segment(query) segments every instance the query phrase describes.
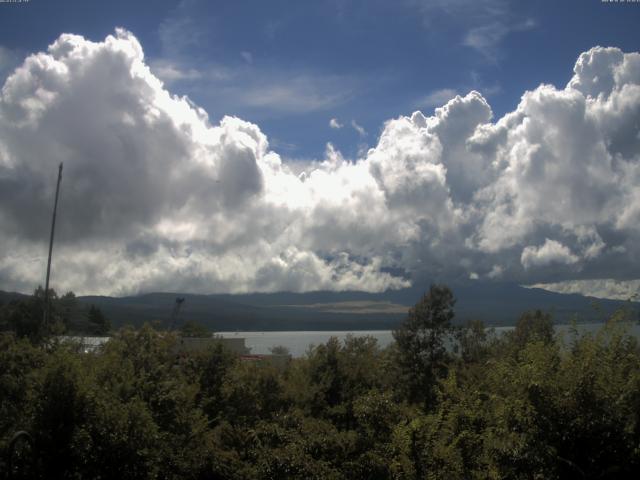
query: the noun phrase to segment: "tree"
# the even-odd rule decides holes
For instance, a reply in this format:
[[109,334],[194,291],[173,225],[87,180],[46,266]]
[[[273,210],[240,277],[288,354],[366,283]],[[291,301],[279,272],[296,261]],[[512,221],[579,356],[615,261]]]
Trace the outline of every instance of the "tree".
[[13,331],[18,338],[27,338],[33,343],[42,343],[48,336],[62,333],[64,327],[59,319],[59,315],[57,311],[57,295],[53,289],[49,289],[49,300],[51,304],[49,324],[45,326],[44,319],[44,289],[38,287],[32,296],[25,299],[13,300],[3,307],[1,317],[2,328]]
[[435,398],[435,387],[437,380],[445,375],[447,370],[446,363],[448,356],[445,346],[446,337],[452,333],[451,321],[454,316],[453,308],[455,301],[453,294],[447,286],[441,285],[432,285],[429,290],[409,312],[407,317],[400,327],[392,332],[397,348],[396,357],[400,372],[403,388],[409,400],[413,402],[423,402],[425,407],[432,405]]
[[223,388],[226,378],[230,371],[237,361],[237,356],[232,353],[224,347],[220,342],[211,347],[203,354],[196,357],[198,362],[194,374],[199,377],[199,401],[202,409],[209,418],[213,424],[218,423],[223,416],[223,411],[225,403]]
[[517,323],[512,335],[513,342],[518,348],[523,348],[527,343],[537,341],[548,344],[553,341],[554,334],[553,323],[550,314],[538,310],[523,313]]
[[184,322],[180,330],[180,334],[184,337],[193,337],[206,338],[211,337],[211,332],[203,325],[197,322],[189,320],[189,321]]
[[78,324],[83,322],[79,321],[78,317],[83,317],[82,313],[80,312],[78,299],[71,290],[60,297],[57,302],[57,306],[60,314],[61,320],[67,332],[73,332],[79,329]]
[[89,333],[96,335],[107,335],[111,327],[110,322],[103,314],[99,308],[94,305],[91,305],[88,312]]
[[466,363],[478,362],[488,355],[489,347],[487,343],[488,337],[486,328],[484,324],[481,320],[473,320],[468,322],[457,330],[455,335],[457,343],[455,350],[460,356],[461,360]]
[[290,355],[290,350],[286,346],[280,345],[275,345],[277,346],[270,347],[269,350],[272,355]]

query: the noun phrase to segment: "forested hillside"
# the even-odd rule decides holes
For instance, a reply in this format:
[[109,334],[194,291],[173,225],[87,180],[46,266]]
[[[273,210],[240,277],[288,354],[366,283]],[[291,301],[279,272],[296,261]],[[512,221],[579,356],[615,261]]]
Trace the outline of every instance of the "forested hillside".
[[[130,325],[139,327],[148,322],[166,328],[171,322],[171,314],[176,298],[185,298],[177,321],[195,321],[214,331],[359,330],[386,330],[396,328],[405,316],[409,308],[424,291],[425,286],[391,290],[379,293],[322,291],[302,293],[281,292],[273,293],[199,295],[180,293],[151,293],[127,297],[77,296],[66,293],[53,305],[69,319],[69,312],[73,312],[74,321],[71,330],[77,334],[86,325],[83,320],[92,306],[99,309],[115,328]],[[480,320],[490,326],[512,326],[523,311],[538,309],[552,313],[555,323],[568,323],[575,319],[580,323],[600,322],[621,307],[628,308],[640,316],[640,303],[615,300],[597,299],[574,294],[560,294],[538,289],[525,288],[514,284],[494,282],[487,283],[463,282],[453,286],[458,300],[454,307],[456,324],[462,324],[470,320]],[[28,296],[0,291],[0,304],[7,304],[12,300],[25,300]]]

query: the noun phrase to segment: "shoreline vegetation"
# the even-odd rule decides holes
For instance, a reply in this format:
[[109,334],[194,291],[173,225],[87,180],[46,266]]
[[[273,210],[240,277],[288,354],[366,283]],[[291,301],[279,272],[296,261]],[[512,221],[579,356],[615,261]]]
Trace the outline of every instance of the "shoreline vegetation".
[[[454,295],[448,287],[435,284],[416,302],[393,332],[394,341],[383,349],[373,337],[332,338],[279,369],[267,362],[245,360],[218,344],[205,351],[175,353],[180,335],[205,335],[195,323],[179,332],[169,332],[150,326],[113,328],[98,306],[81,309],[82,315],[71,314],[72,296],[54,297],[51,325],[42,325],[42,293],[0,306],[0,476],[13,474],[12,478],[239,479],[425,479],[634,478],[640,468],[640,347],[630,330],[637,320],[635,311],[622,309],[604,317],[601,329],[589,333],[570,326],[562,335],[555,332],[551,315],[536,309],[521,314],[513,330],[499,334],[487,330],[482,322],[454,323]],[[112,333],[111,341],[87,354],[75,345],[51,340],[71,328]],[[19,431],[27,432],[21,442],[10,442]]]

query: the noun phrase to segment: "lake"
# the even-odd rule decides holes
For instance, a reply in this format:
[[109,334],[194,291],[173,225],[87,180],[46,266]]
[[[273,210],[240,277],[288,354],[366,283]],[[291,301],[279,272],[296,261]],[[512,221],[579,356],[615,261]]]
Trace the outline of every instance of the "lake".
[[[270,354],[270,348],[280,345],[288,348],[293,357],[300,357],[304,356],[310,345],[318,345],[327,342],[329,338],[333,336],[343,341],[349,334],[356,336],[371,336],[377,339],[379,345],[384,348],[393,341],[392,332],[388,330],[371,330],[367,331],[294,331],[246,332],[217,332],[217,334],[225,338],[244,338],[246,346],[250,348],[252,354]],[[601,323],[577,325],[578,331],[595,332],[604,324]],[[555,329],[559,333],[567,332],[571,325],[556,325]],[[640,325],[632,325],[632,334],[640,339]],[[496,335],[514,328],[509,326],[507,327],[494,327]]]

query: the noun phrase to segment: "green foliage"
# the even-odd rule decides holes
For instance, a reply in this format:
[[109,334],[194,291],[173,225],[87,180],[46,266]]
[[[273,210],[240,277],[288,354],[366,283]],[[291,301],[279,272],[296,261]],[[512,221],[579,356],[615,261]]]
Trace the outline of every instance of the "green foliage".
[[6,448],[7,434],[12,433],[13,426],[26,425],[29,421],[33,414],[35,401],[34,396],[37,383],[38,372],[42,369],[47,355],[41,349],[35,348],[27,339],[16,339],[14,335],[0,332],[0,450]]
[[198,382],[199,388],[198,397],[200,406],[214,425],[224,418],[224,409],[226,404],[223,389],[227,375],[231,369],[236,364],[237,359],[220,344],[216,344],[203,355],[199,355],[195,357],[196,362],[192,366],[194,375]]
[[184,337],[195,337],[204,338],[211,337],[211,332],[203,325],[197,322],[190,320],[185,321],[180,330],[180,334]]
[[64,326],[66,332],[74,332],[78,330],[78,325],[80,322],[81,313],[80,312],[81,309],[77,298],[74,293],[70,291],[61,296],[58,301],[56,306],[62,323]]
[[526,312],[520,317],[512,334],[512,341],[518,348],[522,348],[528,343],[534,341],[539,341],[547,344],[552,342],[554,334],[553,325],[550,314],[546,314],[538,310],[530,312]]
[[284,389],[282,380],[276,369],[269,365],[254,363],[244,362],[237,363],[226,373],[222,391],[226,408],[225,416],[231,423],[241,425],[250,425],[260,420],[268,420],[281,413],[286,409],[287,403],[283,396]]
[[269,350],[271,354],[276,355],[289,355],[290,353],[289,349],[285,346],[279,345],[277,345],[269,348]]
[[106,318],[98,307],[91,305],[88,311],[88,333],[99,336],[103,336],[108,334],[111,328],[110,321]]
[[397,362],[400,369],[401,381],[400,387],[406,391],[407,398],[413,402],[424,402],[425,406],[431,406],[434,400],[437,380],[446,374],[448,355],[445,346],[446,338],[453,332],[451,324],[454,315],[453,308],[455,301],[453,294],[448,287],[439,285],[432,285],[430,289],[410,311],[405,321],[393,334],[397,347]]
[[19,338],[26,338],[35,344],[43,342],[49,335],[62,332],[64,328],[60,321],[57,309],[57,296],[54,290],[49,290],[49,298],[51,303],[50,316],[50,324],[45,326],[44,315],[45,296],[43,287],[38,287],[32,296],[24,300],[12,300],[7,304],[0,307],[0,328],[4,331],[12,331]]
[[18,300],[13,300],[5,305],[0,305],[0,331],[10,331],[20,338],[26,338],[35,344],[46,342],[50,337],[63,334],[76,335],[88,335],[103,336],[108,334],[111,328],[110,322],[96,306],[92,305],[88,307],[79,303],[78,299],[73,292],[67,292],[59,298],[54,290],[50,289],[49,294],[50,311],[48,326],[44,322],[44,289],[38,287],[32,296]]
[[339,426],[355,426],[353,408],[354,400],[374,388],[381,388],[385,375],[382,374],[381,355],[375,339],[371,337],[360,337],[348,336],[343,345],[333,336],[326,344],[315,347],[309,354],[307,361],[299,366],[299,370],[292,373],[291,385],[293,390],[289,392],[297,406],[315,416],[324,416],[332,420]]
[[454,351],[459,354],[460,358],[464,363],[468,364],[480,362],[488,356],[490,352],[490,340],[494,331],[488,331],[482,321],[470,321],[456,330],[454,334],[455,342],[454,347]]
[[[453,297],[446,287],[433,287],[411,312],[403,327],[396,332],[398,343],[382,351],[371,337],[348,337],[343,343],[334,338],[280,370],[264,362],[242,360],[217,344],[205,352],[181,354],[174,334],[145,327],[121,329],[99,352],[85,353],[73,345],[36,342],[28,334],[0,333],[0,451],[5,452],[12,433],[26,429],[33,437],[35,454],[29,478],[218,479],[381,479],[495,479],[634,478],[640,470],[640,349],[622,313],[611,318],[598,333],[554,336],[550,317],[537,311],[523,315],[514,331],[498,338],[477,322],[452,330],[451,323]],[[0,470],[4,472],[6,456],[1,455]],[[56,314],[65,319],[62,306]]]

